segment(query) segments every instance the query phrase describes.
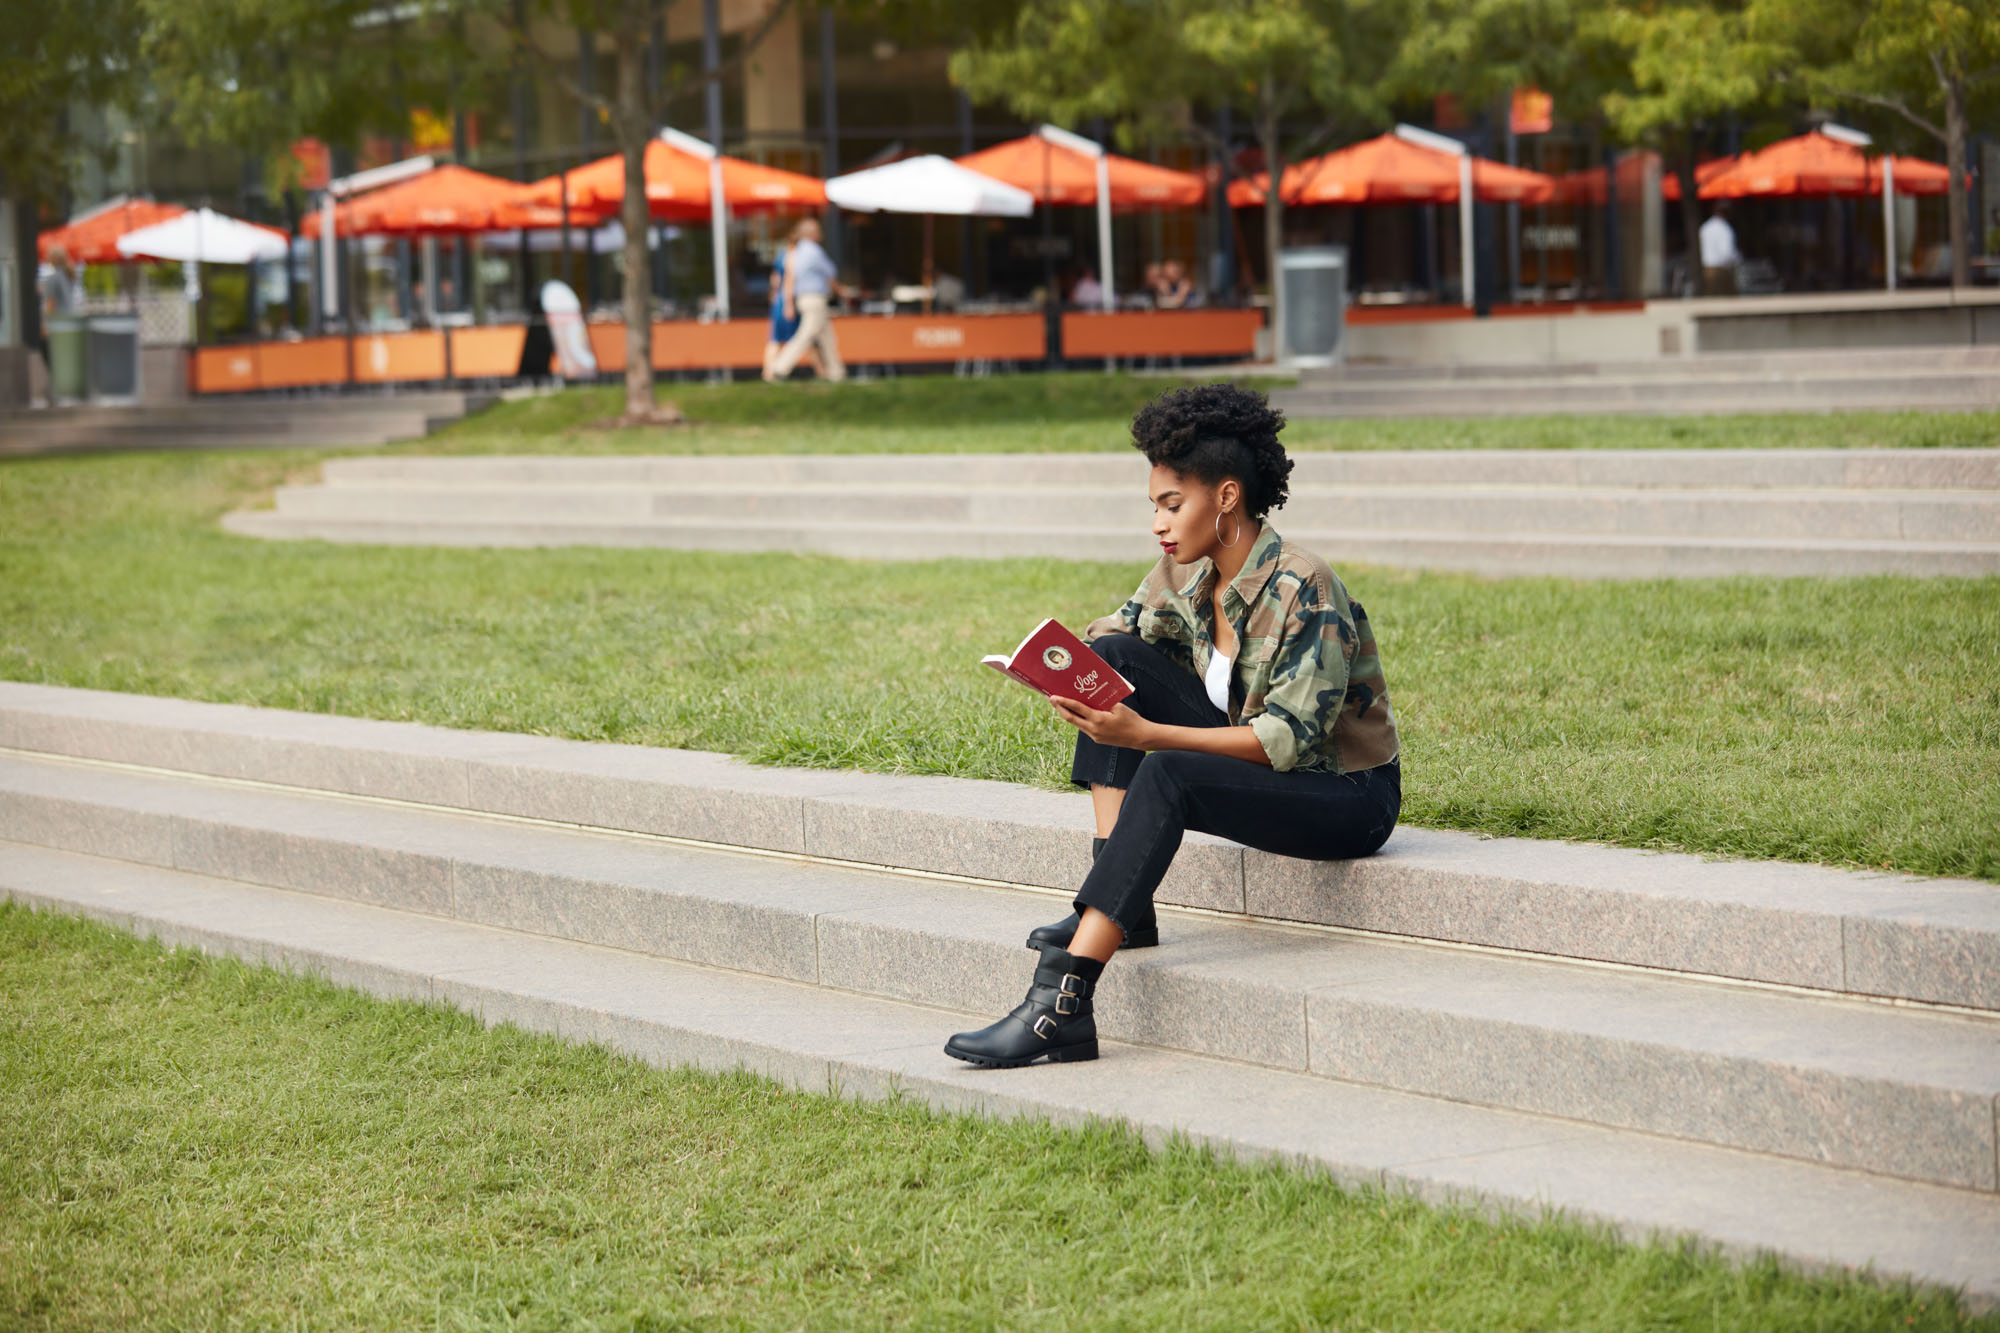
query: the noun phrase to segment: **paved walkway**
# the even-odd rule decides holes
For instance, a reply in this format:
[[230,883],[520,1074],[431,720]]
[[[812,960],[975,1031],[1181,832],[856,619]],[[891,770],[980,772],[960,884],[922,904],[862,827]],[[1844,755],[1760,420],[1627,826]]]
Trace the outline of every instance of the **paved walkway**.
[[[1287,506],[1275,516],[1283,532],[1340,564],[1365,562],[1484,573],[1616,577],[2000,573],[2000,449],[1948,450],[1727,450],[1300,453]],[[1157,555],[1147,531],[1142,462],[1126,452],[1109,454],[571,458],[360,458],[329,461],[320,484],[279,488],[273,509],[228,514],[230,531],[271,538],[472,546],[602,545],[796,551],[881,559],[1040,556],[1144,562]]]
[[1012,1006],[1028,975],[1025,930],[1055,915],[1089,857],[1085,801],[998,784],[753,768],[713,756],[7,684],[0,691],[0,884],[10,896],[390,994],[413,994],[657,1060],[757,1069],[802,1086],[1064,1120],[1117,1115],[1156,1137],[1179,1130],[1234,1152],[1312,1162],[1343,1177],[1524,1212],[1552,1205],[1626,1230],[1698,1235],[1730,1250],[1945,1281],[1990,1304],[2000,1286],[2000,886],[1401,830],[1378,858],[1331,866],[1263,856],[1215,839],[1192,840],[1169,888],[1162,947],[1118,959],[1100,994],[1106,1059],[1079,1066],[977,1072],[941,1055],[943,1037]]

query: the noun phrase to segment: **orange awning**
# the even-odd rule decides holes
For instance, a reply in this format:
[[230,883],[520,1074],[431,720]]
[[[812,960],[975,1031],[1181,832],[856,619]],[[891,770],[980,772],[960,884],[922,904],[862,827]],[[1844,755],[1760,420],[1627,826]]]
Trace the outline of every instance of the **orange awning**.
[[72,261],[79,264],[131,262],[115,248],[117,239],[129,233],[179,216],[187,211],[183,206],[144,200],[126,200],[86,215],[56,230],[39,234],[37,245],[38,258],[45,263],[55,247],[61,246]]
[[[1282,196],[1288,205],[1343,204],[1401,204],[1457,202],[1459,195],[1459,166],[1453,155],[1408,142],[1391,133],[1286,168],[1282,180]],[[1550,200],[1556,183],[1544,174],[1475,157],[1472,172],[1475,198],[1482,202],[1542,203]],[[1267,172],[1231,183],[1228,199],[1235,208],[1262,205],[1268,189]]]
[[[522,184],[456,165],[443,165],[409,179],[356,197],[336,208],[335,231],[341,236],[378,234],[416,236],[559,227],[562,210],[518,203]],[[571,209],[572,226],[595,226],[603,219],[598,211]],[[303,226],[309,234],[315,227],[310,218]]]
[[[646,191],[652,217],[664,221],[701,222],[710,216],[709,161],[658,138],[649,144],[645,157]],[[732,213],[739,215],[821,207],[826,203],[823,183],[814,177],[725,156],[720,158],[725,202]],[[613,155],[567,172],[569,197],[572,207],[594,210],[606,216],[615,215],[624,200],[624,163],[621,155]],[[562,176],[552,176],[523,188],[517,201],[552,207],[561,204]]]
[[[1030,192],[1039,204],[1066,206],[1095,206],[1097,202],[1097,166],[1090,155],[1032,134],[954,159],[961,165]],[[1197,207],[1207,195],[1207,186],[1200,176],[1108,153],[1105,162],[1113,211]]]

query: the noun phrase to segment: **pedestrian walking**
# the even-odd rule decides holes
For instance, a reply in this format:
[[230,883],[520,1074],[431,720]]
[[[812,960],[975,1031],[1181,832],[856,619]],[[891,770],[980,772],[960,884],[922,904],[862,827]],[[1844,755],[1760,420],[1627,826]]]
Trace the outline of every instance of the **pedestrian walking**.
[[[767,380],[776,378],[772,368],[784,345],[797,333],[800,323],[795,313],[787,317],[784,298],[784,282],[792,242],[788,240],[775,257],[769,286],[770,298],[770,328],[763,354],[764,375]],[[816,350],[809,351],[803,360],[816,375],[822,371]]]
[[1704,280],[1704,294],[1712,296],[1735,296],[1738,291],[1738,267],[1742,261],[1733,227],[1727,219],[1728,206],[1725,200],[1715,204],[1710,217],[1699,229],[1699,247]]
[[824,377],[832,382],[845,379],[845,369],[830,321],[830,298],[846,290],[837,280],[837,268],[820,244],[821,232],[817,219],[807,218],[795,226],[785,266],[782,312],[787,319],[797,319],[798,327],[766,371],[763,378],[774,381],[787,378],[810,347],[817,347]]

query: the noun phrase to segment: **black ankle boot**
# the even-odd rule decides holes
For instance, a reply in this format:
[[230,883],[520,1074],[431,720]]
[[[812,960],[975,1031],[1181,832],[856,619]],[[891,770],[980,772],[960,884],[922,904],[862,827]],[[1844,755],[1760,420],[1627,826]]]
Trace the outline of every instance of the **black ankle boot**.
[[946,1054],[982,1067],[1007,1068],[1027,1065],[1044,1058],[1057,1062],[1095,1060],[1099,1054],[1091,998],[1105,964],[1097,960],[1075,956],[1057,947],[1045,947],[1025,999],[1005,1017],[980,1031],[955,1034],[945,1045]]
[[[1040,949],[1046,946],[1067,949],[1080,923],[1080,915],[1074,911],[1061,920],[1032,930],[1025,944],[1030,949]],[[1140,919],[1119,945],[1123,949],[1153,947],[1159,944],[1158,928],[1153,906],[1149,901]],[[1107,840],[1094,837],[1092,850],[1093,862],[1101,852]]]

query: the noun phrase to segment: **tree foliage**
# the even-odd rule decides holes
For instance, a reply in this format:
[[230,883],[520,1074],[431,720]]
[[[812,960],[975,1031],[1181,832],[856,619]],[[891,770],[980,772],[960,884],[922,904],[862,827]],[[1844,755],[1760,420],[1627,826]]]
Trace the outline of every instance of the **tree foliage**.
[[67,114],[72,103],[103,105],[126,100],[134,84],[135,0],[24,0],[9,5],[0,26],[0,127],[0,187],[20,199],[53,199],[64,189],[81,144]]

